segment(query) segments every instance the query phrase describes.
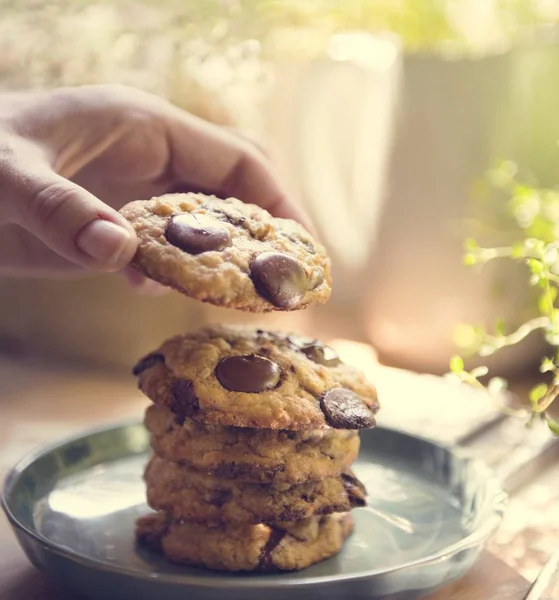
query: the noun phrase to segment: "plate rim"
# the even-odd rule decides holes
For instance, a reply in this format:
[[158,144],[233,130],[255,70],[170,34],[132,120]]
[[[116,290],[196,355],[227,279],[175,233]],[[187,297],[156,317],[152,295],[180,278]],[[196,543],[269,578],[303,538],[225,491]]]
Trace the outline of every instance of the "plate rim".
[[[172,574],[150,573],[108,563],[83,556],[70,549],[61,547],[42,535],[38,531],[25,526],[14,514],[9,505],[8,496],[18,479],[30,465],[51,452],[61,447],[91,436],[133,427],[143,427],[142,419],[128,419],[122,421],[99,425],[39,447],[25,454],[9,471],[5,477],[0,494],[0,505],[10,525],[47,551],[62,559],[76,563],[82,567],[138,580],[209,589],[236,587],[240,588],[263,589],[277,586],[277,579],[268,575],[257,577],[235,577],[234,574],[224,575],[218,578],[202,577],[188,573],[182,574]],[[457,459],[475,466],[483,474],[485,484],[494,488],[494,496],[491,500],[491,513],[479,527],[462,539],[424,558],[380,570],[370,570],[352,574],[323,575],[283,581],[282,585],[289,587],[306,587],[327,583],[354,582],[381,575],[393,575],[416,567],[433,565],[488,540],[495,533],[501,522],[510,496],[504,488],[501,480],[492,469],[481,460],[471,456],[461,448],[453,448],[446,444],[396,428],[378,425],[375,429],[414,439],[443,450]]]

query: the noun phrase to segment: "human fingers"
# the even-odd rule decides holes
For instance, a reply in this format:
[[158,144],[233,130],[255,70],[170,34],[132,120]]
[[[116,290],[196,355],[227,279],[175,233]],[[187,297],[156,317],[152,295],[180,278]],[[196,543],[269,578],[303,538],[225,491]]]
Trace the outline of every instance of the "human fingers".
[[168,118],[169,136],[171,143],[173,172],[192,189],[212,190],[218,195],[236,197],[248,203],[257,204],[275,216],[297,220],[313,233],[314,228],[307,214],[290,199],[268,159],[252,144],[238,135],[188,114],[172,106]]
[[127,221],[115,210],[84,189],[54,172],[50,167],[42,150],[29,142],[20,140],[0,152],[0,180],[2,184],[0,199],[0,218],[23,227],[56,253],[80,266],[101,271],[118,271],[128,264],[136,250],[137,241],[134,231]]

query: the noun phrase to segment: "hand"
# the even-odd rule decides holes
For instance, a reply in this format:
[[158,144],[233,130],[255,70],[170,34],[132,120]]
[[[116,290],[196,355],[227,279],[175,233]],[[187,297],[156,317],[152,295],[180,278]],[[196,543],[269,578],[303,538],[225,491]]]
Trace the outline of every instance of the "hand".
[[[233,196],[264,207],[276,216],[294,218],[308,225],[305,216],[290,203],[266,159],[252,144],[228,131],[197,118],[150,94],[120,86],[89,86],[0,96],[0,273],[16,275],[67,275],[85,268],[100,271],[119,271],[126,267],[135,253],[137,241],[133,229],[117,211],[123,204],[136,199],[146,199],[169,191],[188,190],[212,193],[222,197]],[[142,283],[141,276],[129,268],[129,280],[137,285]]]

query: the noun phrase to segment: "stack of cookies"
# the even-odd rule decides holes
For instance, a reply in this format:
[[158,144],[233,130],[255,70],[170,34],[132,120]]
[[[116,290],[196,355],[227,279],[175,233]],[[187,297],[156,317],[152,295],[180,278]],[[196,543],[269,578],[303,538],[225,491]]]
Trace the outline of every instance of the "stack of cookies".
[[[351,508],[365,505],[365,489],[349,468],[359,452],[358,429],[374,427],[378,406],[375,389],[359,371],[341,362],[334,350],[314,339],[245,327],[208,326],[186,335],[173,337],[135,366],[140,388],[153,402],[144,416],[154,453],[145,471],[148,503],[156,512],[137,521],[138,539],[178,563],[228,571],[299,570],[337,553],[352,530]],[[222,201],[190,193],[133,203],[122,210],[137,230],[140,244],[134,264],[145,274],[197,298],[218,304],[254,311],[294,309],[326,301],[330,290],[329,262],[323,249],[297,224],[272,217],[262,209],[233,200]]]

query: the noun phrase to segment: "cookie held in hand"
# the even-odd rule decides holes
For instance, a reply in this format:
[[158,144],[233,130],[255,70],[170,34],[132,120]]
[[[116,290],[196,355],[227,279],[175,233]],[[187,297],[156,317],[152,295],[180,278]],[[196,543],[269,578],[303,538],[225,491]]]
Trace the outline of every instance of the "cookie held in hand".
[[299,224],[291,220],[272,217],[267,211],[255,205],[244,203],[234,198],[224,200],[202,194],[188,193],[184,194],[170,194],[144,201],[135,201],[124,206],[120,212],[132,225],[138,235],[138,248],[131,264],[146,276],[196,299],[223,307],[254,312],[291,311],[325,303],[330,296],[331,286],[330,261],[324,248]]

